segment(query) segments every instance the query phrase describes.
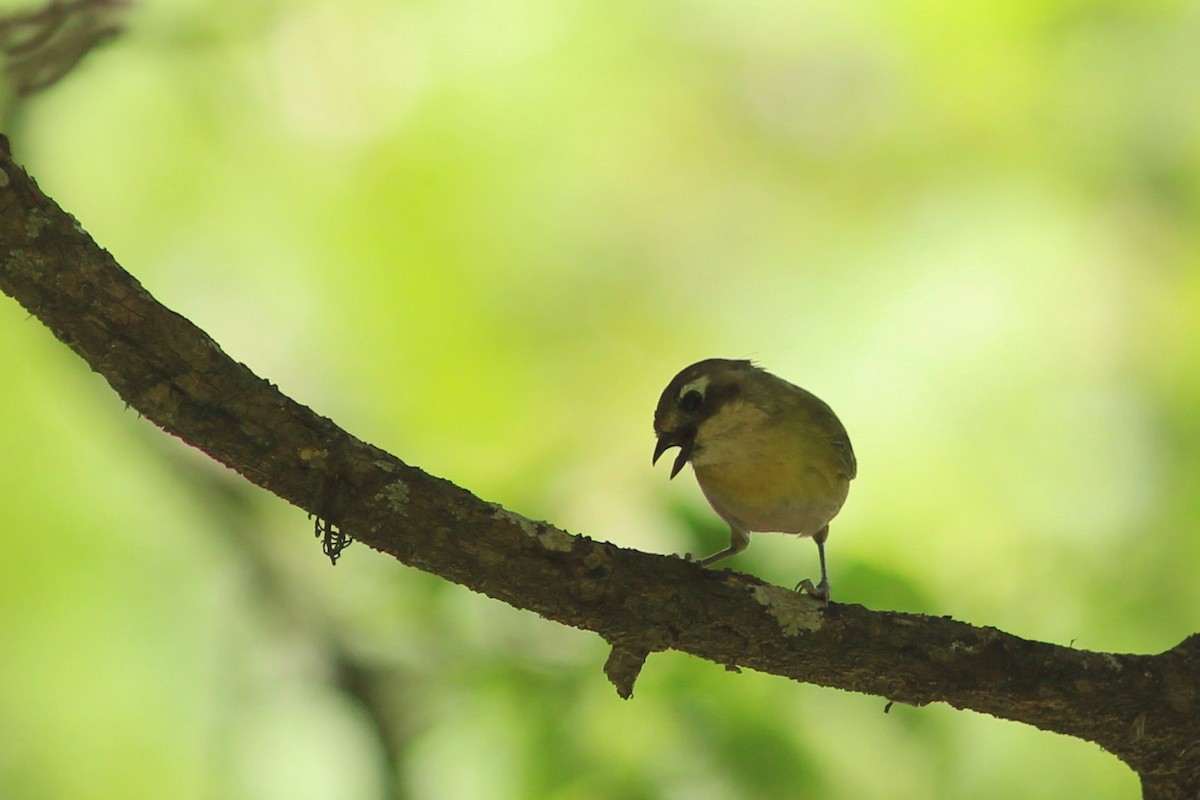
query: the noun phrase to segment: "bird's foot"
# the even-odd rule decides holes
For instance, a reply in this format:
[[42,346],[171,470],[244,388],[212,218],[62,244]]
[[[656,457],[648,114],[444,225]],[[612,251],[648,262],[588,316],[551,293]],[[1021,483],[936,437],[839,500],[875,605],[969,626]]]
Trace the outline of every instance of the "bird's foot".
[[819,584],[814,585],[810,579],[806,578],[795,587],[794,591],[798,592],[803,591],[814,598],[819,600],[826,604],[829,602],[830,592],[828,580],[823,578]]

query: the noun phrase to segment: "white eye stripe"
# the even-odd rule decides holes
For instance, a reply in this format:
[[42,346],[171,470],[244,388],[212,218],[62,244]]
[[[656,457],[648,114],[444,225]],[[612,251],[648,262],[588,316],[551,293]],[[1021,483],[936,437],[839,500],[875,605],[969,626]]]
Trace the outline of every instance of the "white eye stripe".
[[710,380],[708,376],[702,376],[684,385],[680,390],[678,397],[682,398],[691,391],[697,391],[703,398]]

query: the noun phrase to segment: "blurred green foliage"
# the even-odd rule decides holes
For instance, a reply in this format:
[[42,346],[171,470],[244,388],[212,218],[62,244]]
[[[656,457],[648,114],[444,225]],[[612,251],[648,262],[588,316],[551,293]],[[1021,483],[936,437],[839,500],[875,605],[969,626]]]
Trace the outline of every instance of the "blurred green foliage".
[[[952,616],[1029,637],[1098,650],[1159,652],[1196,630],[1200,449],[1200,16],[1194,3],[1066,0],[1000,3],[483,2],[147,0],[134,8],[129,30],[48,93],[4,110],[15,153],[48,192],[158,297],[208,331],[234,357],[354,433],[513,510],[626,546],[659,552],[697,551],[723,536],[687,472],[674,482],[650,466],[652,405],[675,370],[704,356],[751,357],[830,401],[852,434],[862,470],[829,542],[835,599]],[[674,653],[651,656],[633,700],[622,703],[602,677],[603,643],[408,569],[357,545],[331,570],[302,515],[151,428],[11,300],[0,304],[0,475],[5,518],[0,565],[0,796],[27,798],[715,798],[1136,797],[1135,776],[1095,746],[944,707],[916,709],[721,668]],[[762,534],[731,566],[787,586],[816,570],[812,543]]]

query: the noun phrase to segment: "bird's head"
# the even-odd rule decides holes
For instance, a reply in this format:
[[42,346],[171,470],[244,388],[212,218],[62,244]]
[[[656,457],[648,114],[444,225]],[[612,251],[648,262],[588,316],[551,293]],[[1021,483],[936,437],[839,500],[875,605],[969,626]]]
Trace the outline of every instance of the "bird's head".
[[665,451],[678,446],[679,452],[670,471],[672,479],[693,456],[697,443],[697,436],[702,426],[731,404],[749,395],[755,381],[767,374],[747,360],[709,359],[688,366],[673,378],[661,395],[654,416],[654,428],[657,440],[652,463],[656,463]]

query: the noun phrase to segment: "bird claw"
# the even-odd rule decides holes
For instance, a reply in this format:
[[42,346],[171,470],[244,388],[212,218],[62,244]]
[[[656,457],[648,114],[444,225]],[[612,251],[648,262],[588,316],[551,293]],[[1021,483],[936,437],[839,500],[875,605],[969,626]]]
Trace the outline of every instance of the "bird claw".
[[830,594],[828,581],[824,579],[818,584],[814,585],[810,579],[806,578],[795,587],[794,591],[798,592],[803,591],[812,597],[827,604],[829,602]]

